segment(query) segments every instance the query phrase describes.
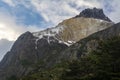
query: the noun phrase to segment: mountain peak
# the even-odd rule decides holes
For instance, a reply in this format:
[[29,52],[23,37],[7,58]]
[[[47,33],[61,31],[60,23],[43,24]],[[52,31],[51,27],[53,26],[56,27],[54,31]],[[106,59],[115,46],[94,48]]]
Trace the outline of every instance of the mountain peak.
[[104,14],[103,9],[95,8],[92,9],[88,8],[84,10],[78,15],[75,17],[80,17],[93,18],[99,19],[111,22],[113,22]]

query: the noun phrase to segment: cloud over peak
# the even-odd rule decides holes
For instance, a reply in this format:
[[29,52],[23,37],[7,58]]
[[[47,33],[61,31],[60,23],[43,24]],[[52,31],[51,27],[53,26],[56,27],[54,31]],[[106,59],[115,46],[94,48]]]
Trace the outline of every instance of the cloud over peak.
[[31,26],[33,27],[29,26],[21,25],[19,24],[18,26],[17,21],[18,20],[14,17],[8,14],[2,13],[0,13],[0,39],[6,39],[12,41],[16,40],[17,37],[24,32],[29,31],[36,31],[41,29],[35,26]]

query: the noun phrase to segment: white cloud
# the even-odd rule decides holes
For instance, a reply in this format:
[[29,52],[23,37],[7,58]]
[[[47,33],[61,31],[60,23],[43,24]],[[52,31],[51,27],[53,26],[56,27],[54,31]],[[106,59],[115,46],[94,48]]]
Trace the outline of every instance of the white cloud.
[[113,11],[109,13],[109,17],[115,22],[120,22],[120,1],[118,0],[113,0],[110,2],[112,7],[114,10]]
[[1,39],[0,42],[0,62],[2,58],[3,58],[7,51],[9,51],[13,44],[13,41],[9,41],[5,39]]
[[[80,11],[76,9],[79,8],[80,8],[84,6],[85,7],[101,7],[99,3],[98,4],[97,0],[91,0],[93,1],[89,0],[90,1],[84,0],[63,0],[65,1],[61,0],[57,1],[59,0],[31,0],[31,3],[35,8],[40,15],[42,15],[42,16],[47,22],[51,22],[56,25],[63,20],[74,16],[78,14],[79,14]],[[70,4],[70,3],[76,5],[76,7],[72,7]]]
[[27,26],[19,24],[17,24],[17,19],[14,17],[8,14],[4,13],[0,13],[0,39],[6,39],[12,41],[16,40],[18,36],[24,32],[28,31],[32,31],[31,32],[40,30],[41,29],[35,26]]
[[17,19],[13,16],[12,16],[6,12],[0,12],[0,61],[7,52],[8,51],[9,51],[13,43],[17,38],[19,36],[23,33],[27,31],[31,31],[32,32],[41,30],[41,28],[39,28],[36,26],[27,26],[19,24],[17,24]]
[[15,5],[13,1],[14,0],[1,0],[4,2],[8,4],[9,5],[14,7]]
[[101,7],[100,3],[96,0],[73,0],[74,2],[77,6],[78,7],[84,7],[82,6],[91,8],[94,7],[101,8]]
[[[103,8],[105,11],[105,12],[109,12],[107,14],[114,22],[118,22],[120,21],[120,17],[119,19],[118,17],[120,13],[119,8],[120,10],[120,1],[118,0],[1,0],[3,1],[9,5],[13,7],[14,7],[19,4],[22,4],[28,8],[34,9],[48,22],[50,22],[54,24],[55,25],[56,25],[63,20],[74,16],[78,14],[79,14],[79,12],[85,8],[93,8],[91,7]],[[106,11],[106,10],[106,6],[103,4],[111,5],[112,5],[112,6],[114,10],[113,12]],[[74,6],[74,7],[71,5],[69,4],[73,4]],[[108,3],[105,2],[110,2]]]

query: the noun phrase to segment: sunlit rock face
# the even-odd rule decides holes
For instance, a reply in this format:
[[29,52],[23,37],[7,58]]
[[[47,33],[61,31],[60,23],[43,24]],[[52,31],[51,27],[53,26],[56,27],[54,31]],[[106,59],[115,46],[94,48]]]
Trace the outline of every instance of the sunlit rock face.
[[96,50],[98,47],[100,42],[108,39],[117,38],[115,37],[119,38],[120,36],[120,23],[116,23],[118,24],[115,24],[110,27],[95,33],[94,33],[87,37],[81,40],[74,44],[70,47],[67,49],[61,54],[62,58],[64,57],[64,58],[68,57],[66,58],[74,59],[81,58],[79,57],[84,56],[90,53],[92,52],[90,51]]
[[98,19],[90,18],[79,17],[77,18],[72,18],[64,21],[57,26],[62,26],[63,28],[63,32],[62,30],[60,34],[59,32],[59,37],[57,37],[61,40],[66,41],[64,42],[70,41],[74,41],[75,42],[80,40],[81,39],[86,37],[91,34],[99,31],[109,27],[114,24],[111,22],[106,21]]

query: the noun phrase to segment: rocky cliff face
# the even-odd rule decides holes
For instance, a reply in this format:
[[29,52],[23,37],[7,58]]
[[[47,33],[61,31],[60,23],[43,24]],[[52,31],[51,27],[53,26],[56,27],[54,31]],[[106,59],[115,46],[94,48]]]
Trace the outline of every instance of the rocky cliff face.
[[84,38],[90,35],[91,34],[99,31],[109,27],[114,24],[112,23],[114,22],[110,22],[98,19],[90,18],[79,17],[77,18],[73,18],[66,20],[65,20],[57,26],[62,26],[63,27],[63,31],[62,29],[61,33],[57,34],[59,35],[58,38],[59,39],[65,42],[71,41],[75,42],[79,41],[79,40]]
[[80,14],[75,17],[81,17],[92,18],[104,20],[110,22],[112,21],[106,16],[105,15],[102,9],[96,9],[98,8],[88,9],[90,8],[83,10]]
[[[44,66],[44,69],[46,66],[46,68],[57,62],[57,61],[53,60],[58,57],[60,56],[57,56],[59,52],[60,52],[67,48],[68,47],[64,44],[60,43],[58,43],[58,40],[53,39],[55,38],[49,37],[51,41],[52,39],[53,41],[49,43],[50,42],[48,42],[46,37],[44,37],[38,40],[36,39],[38,38],[34,37],[32,33],[28,32],[27,32],[25,33],[19,37],[17,41],[14,44],[10,52],[7,53],[1,62],[0,65],[1,72],[0,75],[6,75],[4,76],[0,76],[1,78],[0,80],[2,80],[6,79],[6,77],[10,78],[9,77],[14,75],[18,77],[20,77],[27,74],[31,71],[33,70],[34,65],[38,63],[39,62],[41,62],[41,65],[39,66]],[[35,41],[37,40],[37,42]]]
[[[40,63],[39,67],[43,68],[47,68],[52,66],[56,63],[58,63],[62,60],[60,59],[72,59],[76,58],[82,54],[80,53],[81,54],[76,53],[78,52],[78,48],[85,43],[75,43],[86,37],[94,33],[105,29],[108,28],[114,24],[114,23],[107,19],[105,15],[103,17],[103,13],[100,14],[102,15],[100,18],[99,16],[100,12],[99,9],[90,9],[90,10],[81,12],[81,14],[85,14],[89,13],[90,16],[91,11],[92,10],[92,14],[93,13],[96,15],[91,14],[93,15],[91,17],[85,16],[79,16],[66,20],[65,20],[56,26],[57,27],[47,29],[43,31],[31,33],[29,32],[27,32],[20,36],[14,44],[11,50],[7,53],[3,59],[0,64],[0,80],[4,80],[9,77],[14,75],[18,77],[20,77],[27,74],[34,69],[34,65],[35,65],[38,63]],[[86,40],[85,41],[86,43]]]
[[95,33],[83,39],[82,39],[76,43],[71,46],[63,52],[61,54],[61,58],[65,58],[66,57],[70,59],[77,59],[81,57],[82,56],[84,56],[91,52],[91,51],[96,50],[96,49],[99,45],[97,44],[101,41],[102,41],[116,37],[120,37],[120,23],[118,23],[106,29]]

